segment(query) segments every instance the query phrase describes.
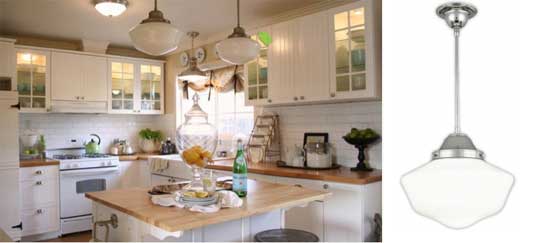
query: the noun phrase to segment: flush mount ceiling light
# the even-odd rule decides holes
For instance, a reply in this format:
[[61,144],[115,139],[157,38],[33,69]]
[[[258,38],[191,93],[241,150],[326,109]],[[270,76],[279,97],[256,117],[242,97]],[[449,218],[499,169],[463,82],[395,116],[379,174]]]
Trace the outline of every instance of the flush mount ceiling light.
[[103,15],[109,17],[115,17],[121,15],[127,8],[128,3],[127,0],[96,0],[94,1],[96,10]]
[[512,174],[484,160],[484,153],[476,148],[470,138],[461,132],[460,127],[459,71],[459,41],[460,31],[470,19],[476,15],[477,10],[474,6],[465,3],[453,2],[442,5],[437,8],[437,15],[446,21],[449,26],[454,31],[455,45],[455,131],[445,139],[440,149],[433,152],[431,161],[403,175],[401,179],[401,184],[413,209],[419,214],[436,221],[450,228],[459,229],[468,227],[481,220],[499,213],[504,207],[515,180]]
[[207,81],[208,77],[198,68],[197,63],[198,59],[195,56],[193,52],[194,52],[194,39],[200,34],[197,32],[191,31],[186,34],[192,38],[191,43],[191,56],[189,60],[189,64],[188,68],[178,75],[178,79],[196,83],[203,82]]
[[240,0],[237,0],[237,25],[234,29],[233,32],[227,39],[223,40],[216,44],[217,55],[223,60],[229,63],[236,65],[241,65],[246,63],[252,60],[257,57],[260,49],[260,45],[258,43],[247,36],[244,29],[240,25]]
[[130,37],[136,49],[150,55],[157,56],[163,55],[175,50],[180,39],[184,34],[171,24],[169,20],[165,19],[163,13],[157,9],[157,0],[154,0],[154,10],[149,13],[149,17],[133,28],[129,32]]

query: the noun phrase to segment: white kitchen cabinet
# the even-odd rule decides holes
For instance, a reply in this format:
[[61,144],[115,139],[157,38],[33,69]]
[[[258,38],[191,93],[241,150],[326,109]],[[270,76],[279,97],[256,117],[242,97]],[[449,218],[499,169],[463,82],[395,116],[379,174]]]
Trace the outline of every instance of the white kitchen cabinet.
[[140,186],[144,187],[148,187],[151,186],[151,173],[150,168],[149,161],[145,160],[140,160],[138,161],[139,165],[139,174]]
[[105,57],[71,53],[57,52],[52,53],[52,95],[51,99],[54,101],[58,100],[63,101],[88,102],[107,102],[107,62]]
[[133,59],[110,58],[108,61],[109,70],[108,79],[108,97],[110,101],[109,108],[109,113],[132,114],[164,114],[164,70],[163,63],[158,61],[145,61]]
[[0,91],[0,114],[2,114],[0,118],[0,132],[2,133],[2,137],[0,140],[0,168],[19,168],[19,116],[17,108],[11,107],[17,104],[18,96],[17,92],[9,91]]
[[381,59],[380,20],[381,10],[379,1],[366,0],[364,1],[357,1],[353,3],[332,9],[327,11],[328,27],[330,34],[328,47],[330,55],[329,59],[330,83],[330,95],[333,100],[346,99],[375,99],[380,97],[381,93]]
[[138,161],[120,161],[120,188],[143,187],[149,187],[151,184],[151,173],[150,173],[148,161],[136,160]]
[[16,90],[16,80],[15,75],[16,71],[15,48],[15,39],[0,38],[0,90],[7,91],[12,91]]
[[267,104],[269,96],[268,79],[269,58],[272,54],[270,51],[269,47],[260,41],[258,33],[265,32],[271,35],[271,28],[269,27],[264,28],[256,29],[251,37],[252,39],[257,41],[261,47],[260,52],[257,58],[250,62],[244,65],[244,69],[247,85],[245,89],[245,104],[249,106]]
[[273,41],[269,48],[269,52],[268,83],[269,98],[267,99],[268,104],[274,104],[289,103],[293,101],[294,91],[294,79],[293,74],[295,71],[296,64],[295,48],[297,33],[298,24],[296,20],[292,20],[279,23],[271,26],[272,37]]
[[0,228],[4,231],[15,241],[20,240],[21,234],[22,233],[21,228],[12,228],[20,224],[21,224],[21,220],[20,203],[21,203],[19,186],[19,168],[0,168],[0,194],[4,195],[0,203]]
[[21,168],[20,173],[20,181],[22,196],[22,219],[23,227],[22,236],[28,236],[60,231],[59,198],[59,171],[58,166],[42,166],[40,167],[31,167]]
[[50,51],[19,48],[16,48],[16,56],[17,88],[19,95],[19,101],[22,112],[46,112],[50,107],[50,96],[51,92],[50,75],[50,55],[51,57]]

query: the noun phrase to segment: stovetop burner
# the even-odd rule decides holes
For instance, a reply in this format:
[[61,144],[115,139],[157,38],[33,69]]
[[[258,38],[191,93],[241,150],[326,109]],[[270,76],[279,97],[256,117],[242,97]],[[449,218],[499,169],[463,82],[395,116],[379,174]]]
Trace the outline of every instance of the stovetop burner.
[[84,154],[84,156],[82,157],[89,158],[107,158],[110,156],[106,154],[102,154],[98,153],[99,154]]
[[58,155],[53,155],[53,159],[64,160],[82,159],[85,158],[107,158],[110,156],[106,154],[85,154],[81,155],[65,154],[60,154]]

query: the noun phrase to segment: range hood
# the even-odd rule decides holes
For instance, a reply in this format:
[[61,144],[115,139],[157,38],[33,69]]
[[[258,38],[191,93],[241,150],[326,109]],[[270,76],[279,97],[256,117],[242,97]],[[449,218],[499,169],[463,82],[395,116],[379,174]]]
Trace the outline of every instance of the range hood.
[[92,114],[107,113],[108,110],[106,101],[99,102],[83,101],[85,102],[75,101],[51,100],[51,112],[56,113],[90,113]]

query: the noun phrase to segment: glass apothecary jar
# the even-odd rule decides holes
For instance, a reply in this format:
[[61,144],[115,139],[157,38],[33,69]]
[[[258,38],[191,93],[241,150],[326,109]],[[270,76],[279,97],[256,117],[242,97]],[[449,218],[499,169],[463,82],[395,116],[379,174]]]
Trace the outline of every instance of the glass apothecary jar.
[[203,184],[201,178],[202,169],[206,166],[208,162],[212,161],[212,156],[215,151],[218,137],[216,128],[208,122],[208,114],[202,110],[198,103],[199,99],[198,93],[193,96],[193,105],[189,111],[185,115],[185,121],[176,131],[176,144],[179,152],[182,157],[184,162],[192,169],[193,177],[190,185],[190,189],[195,190],[203,190]]

